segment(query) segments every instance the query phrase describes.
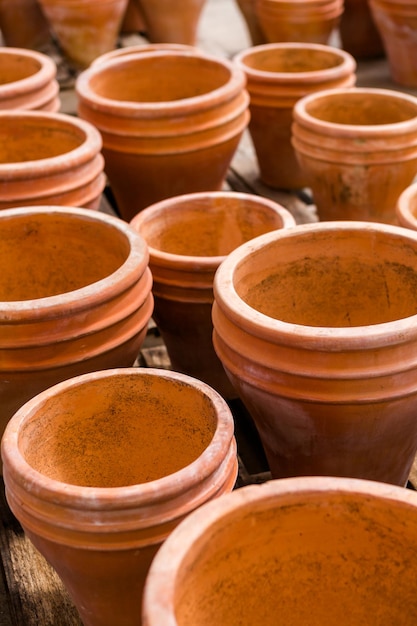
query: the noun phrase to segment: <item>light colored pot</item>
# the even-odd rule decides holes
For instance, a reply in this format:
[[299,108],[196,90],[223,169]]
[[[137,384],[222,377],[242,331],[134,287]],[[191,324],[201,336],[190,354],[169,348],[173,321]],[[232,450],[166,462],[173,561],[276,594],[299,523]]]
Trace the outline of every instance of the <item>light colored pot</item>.
[[299,225],[262,235],[232,251],[218,269],[214,280],[213,339],[215,349],[237,391],[257,426],[273,477],[308,475],[348,476],[405,485],[417,451],[417,389],[415,383],[417,372],[417,233],[397,226],[367,222],[331,222]]
[[178,43],[190,45],[195,45],[197,41],[198,28],[201,16],[206,0],[177,0],[174,2],[171,0],[136,0],[138,6],[142,12],[146,28],[147,37],[151,43]]
[[413,626],[417,619],[413,557],[417,548],[417,501],[415,492],[398,487],[387,486],[370,481],[313,477],[272,481],[266,485],[245,487],[204,506],[192,514],[172,533],[153,561],[147,580],[144,597],[144,626],[234,626],[238,624],[304,626],[338,625],[343,626],[392,625]]
[[51,34],[48,22],[40,7],[38,0],[0,0],[0,30],[4,45],[14,47],[40,50],[51,43]]
[[65,381],[40,394],[20,409],[10,422],[2,441],[2,453],[7,502],[31,541],[57,572],[67,588],[86,626],[140,626],[142,588],[151,560],[163,541],[186,516],[204,503],[232,490],[237,474],[236,444],[233,435],[233,419],[227,405],[216,392],[199,381],[174,372],[149,368],[124,368],[91,373]]
[[395,206],[399,195],[412,181],[417,173],[417,97],[388,89],[354,88],[349,90],[343,89],[327,90],[310,94],[299,100],[294,107],[294,123],[292,127],[292,141],[301,168],[306,174],[321,221],[348,219],[396,223]]

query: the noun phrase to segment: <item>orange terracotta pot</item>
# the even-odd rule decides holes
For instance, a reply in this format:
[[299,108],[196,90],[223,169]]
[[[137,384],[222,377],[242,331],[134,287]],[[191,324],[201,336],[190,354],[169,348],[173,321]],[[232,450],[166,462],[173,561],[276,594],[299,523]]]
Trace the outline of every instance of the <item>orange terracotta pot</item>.
[[246,24],[251,41],[253,45],[260,45],[266,43],[266,39],[261,27],[259,21],[256,11],[256,0],[235,0],[238,7]]
[[0,394],[1,398],[0,435],[13,413],[25,402],[44,389],[69,377],[99,369],[133,365],[147,331],[147,325],[153,310],[152,280],[148,264],[148,252],[144,240],[120,219],[97,211],[68,207],[27,207],[0,211]]
[[249,97],[245,87],[245,77],[242,71],[229,61],[198,52],[165,50],[124,56],[90,68],[79,76],[76,83],[79,116],[90,122],[101,131],[107,173],[121,217],[129,221],[142,209],[158,201],[181,194],[221,189],[230,163],[249,120]]
[[77,69],[85,69],[98,56],[115,48],[123,19],[127,6],[128,0],[38,0],[42,9],[61,48],[68,61],[72,63]]
[[53,204],[98,209],[105,185],[104,162],[101,152],[102,141],[99,132],[89,123],[69,115],[43,111],[9,111],[0,111],[0,210],[20,206]]
[[412,181],[417,173],[417,98],[392,90],[364,88],[321,91],[308,95],[297,102],[294,107],[294,123],[292,129],[292,142],[301,168],[305,173],[312,191],[320,220],[342,220],[347,219],[396,223],[395,206],[399,195]]
[[187,52],[198,52],[198,48],[182,44],[171,44],[167,43],[165,44],[137,44],[116,49],[103,54],[95,59],[90,65],[93,66],[109,61],[115,58],[122,57],[129,55],[145,52],[150,52],[172,50]]
[[411,490],[379,484],[371,481],[313,477],[272,481],[267,485],[245,487],[204,506],[189,516],[171,535],[162,547],[151,566],[144,594],[144,626],[200,626],[250,624],[298,626],[332,624],[343,626],[376,624],[387,626],[394,624],[411,626],[417,621],[417,604],[414,593],[415,581],[412,557],[417,547],[417,498]]
[[295,220],[285,208],[271,201],[254,195],[232,192],[202,192],[171,198],[151,206],[136,215],[131,224],[148,244],[150,259],[149,263],[153,278],[153,292],[155,303],[153,316],[167,348],[173,369],[188,374],[204,381],[213,387],[226,398],[234,398],[236,394],[214,350],[212,340],[213,327],[211,317],[213,298],[213,281],[216,270],[229,252],[244,242],[266,232],[295,225]]
[[293,108],[298,99],[310,93],[328,88],[345,87],[354,86],[356,79],[356,62],[351,55],[334,47],[317,44],[284,42],[251,47],[239,53],[234,57],[234,61],[246,74],[248,91],[250,96],[250,116],[249,129],[257,157],[262,182],[271,187],[286,189],[294,189],[306,186],[306,177],[299,165],[291,143],[291,127],[293,119]]
[[156,369],[125,368],[98,372],[68,380],[40,394],[18,411],[10,422],[2,441],[2,453],[7,501],[31,541],[55,569],[65,584],[86,626],[140,626],[142,588],[151,560],[163,541],[184,517],[204,503],[232,490],[237,474],[236,444],[233,435],[233,419],[227,405],[215,391],[198,381],[180,374]]
[[344,8],[339,25],[339,33],[343,49],[349,52],[357,59],[368,59],[385,56],[385,49],[379,31],[376,26],[370,9],[369,0],[344,0]]
[[399,225],[413,230],[417,230],[417,184],[415,181],[401,193],[398,199],[396,207],[396,214]]
[[213,307],[214,347],[237,391],[256,423],[274,478],[302,475],[348,476],[405,485],[417,451],[417,389],[415,384],[417,335],[417,233],[397,226],[367,222],[333,222],[300,225],[263,235],[231,252],[215,274]]
[[0,110],[7,109],[42,110],[57,112],[60,107],[59,85],[56,78],[57,72],[57,67],[54,61],[47,55],[37,51],[20,48],[6,47],[0,47]]
[[4,45],[14,47],[39,50],[51,43],[51,35],[48,21],[42,11],[38,0],[0,0],[0,29]]
[[197,41],[198,28],[201,16],[206,0],[176,0],[176,3],[171,0],[136,0],[137,5],[142,11],[146,28],[147,37],[151,43],[180,43],[190,45],[195,45]]

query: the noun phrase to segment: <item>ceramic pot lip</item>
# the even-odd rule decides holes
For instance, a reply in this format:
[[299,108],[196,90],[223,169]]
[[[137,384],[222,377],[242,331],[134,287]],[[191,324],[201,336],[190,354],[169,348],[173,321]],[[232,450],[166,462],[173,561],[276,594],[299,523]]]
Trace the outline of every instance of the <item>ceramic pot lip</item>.
[[[219,466],[219,455],[226,454],[234,438],[234,428],[232,415],[226,402],[220,394],[207,384],[190,376],[174,371],[156,368],[123,367],[87,373],[68,379],[41,392],[22,406],[8,422],[1,443],[1,450],[4,467],[12,466],[13,480],[24,487],[30,485],[30,494],[42,500],[59,502],[61,507],[77,510],[112,511],[133,509],[139,506],[156,505],[191,489],[215,473]],[[44,403],[71,389],[93,382],[110,378],[132,376],[147,378],[155,377],[163,378],[170,383],[183,383],[209,398],[218,416],[216,428],[211,442],[198,458],[179,470],[161,478],[145,483],[120,487],[86,487],[69,484],[45,476],[28,464],[19,449],[19,433],[24,424],[31,420]]]
[[0,84],[0,98],[7,98],[18,93],[25,92],[31,89],[35,89],[55,79],[57,72],[57,68],[55,63],[50,57],[43,53],[38,51],[13,47],[0,47],[0,58],[15,57],[22,59],[26,58],[31,61],[37,61],[40,67],[31,74],[23,78],[7,83]]
[[169,50],[199,53],[199,49],[197,47],[186,44],[174,43],[151,43],[147,44],[138,44],[121,48],[117,48],[111,51],[105,53],[94,59],[90,66],[91,67],[96,66],[102,63],[110,61],[113,59],[137,54],[141,54],[145,52],[162,51],[169,51]]
[[248,305],[238,294],[234,284],[235,271],[251,256],[274,244],[279,244],[280,239],[294,239],[308,235],[344,232],[364,234],[364,232],[386,234],[401,240],[407,240],[417,248],[417,232],[399,226],[382,223],[355,221],[333,221],[303,224],[290,228],[278,230],[257,237],[243,244],[230,253],[217,270],[214,279],[214,291],[215,303],[234,324],[241,325],[252,335],[279,343],[284,340],[286,345],[330,351],[371,349],[382,344],[386,346],[407,343],[411,337],[417,337],[417,314],[402,319],[371,325],[347,327],[321,327],[302,325],[283,321],[267,316]]
[[119,268],[104,278],[81,288],[61,294],[41,298],[32,300],[0,302],[0,323],[6,320],[8,324],[14,319],[28,322],[47,317],[51,318],[61,316],[63,308],[70,307],[73,314],[90,307],[92,303],[96,303],[129,288],[132,284],[138,280],[148,267],[149,255],[146,243],[141,236],[120,218],[91,209],[78,207],[58,206],[33,206],[4,209],[0,211],[0,224],[3,219],[23,218],[27,216],[46,215],[60,215],[83,222],[101,223],[111,228],[124,237],[129,246],[128,256]]
[[417,211],[412,211],[413,200],[416,210],[417,208],[417,182],[414,182],[407,187],[400,195],[397,201],[396,208],[396,214],[401,226],[417,231]]
[[[359,138],[383,135],[389,137],[409,133],[417,133],[417,97],[402,92],[389,89],[360,87],[353,86],[346,88],[333,88],[317,91],[304,96],[295,103],[293,111],[294,122],[304,127],[324,135]],[[412,105],[415,109],[414,117],[394,123],[370,125],[346,124],[325,121],[313,116],[308,112],[308,108],[311,103],[316,101],[342,97],[347,98],[358,95],[383,97]]]

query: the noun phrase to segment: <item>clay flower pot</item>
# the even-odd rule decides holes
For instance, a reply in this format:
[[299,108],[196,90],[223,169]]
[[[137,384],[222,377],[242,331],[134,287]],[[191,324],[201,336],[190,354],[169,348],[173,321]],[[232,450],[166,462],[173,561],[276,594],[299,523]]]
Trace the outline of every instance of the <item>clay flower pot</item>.
[[151,206],[136,215],[131,224],[148,244],[150,256],[149,264],[153,277],[153,293],[155,301],[153,316],[166,345],[173,369],[188,374],[206,382],[227,398],[234,398],[236,394],[214,350],[212,340],[213,327],[211,317],[213,298],[213,281],[216,270],[228,253],[241,244],[256,236],[272,230],[296,225],[295,220],[287,210],[274,202],[254,195],[232,192],[202,192],[171,198]]
[[98,209],[105,185],[104,162],[101,152],[102,141],[99,132],[89,123],[69,115],[44,111],[8,111],[0,111],[0,209],[20,206],[53,204]]
[[48,22],[40,7],[38,0],[0,0],[0,29],[4,45],[14,47],[40,50],[51,42],[51,34]]
[[320,220],[342,220],[347,219],[396,223],[395,206],[399,195],[413,180],[417,172],[417,98],[392,90],[363,88],[318,91],[301,99],[294,105],[294,123],[292,129],[292,142],[301,168],[305,173],[312,191]]
[[385,55],[385,49],[379,31],[376,26],[370,9],[369,0],[344,0],[344,8],[339,25],[339,33],[343,49],[349,52],[357,59],[369,59],[377,57],[381,57]]
[[48,387],[72,376],[100,369],[133,365],[145,336],[153,307],[151,288],[152,284],[146,244],[138,234],[118,218],[87,209],[51,206],[18,208],[0,211],[0,392],[1,398],[0,435],[13,413],[27,400]]
[[169,197],[201,191],[213,191],[221,189],[229,165],[249,120],[249,97],[245,87],[245,74],[231,62],[198,52],[165,50],[123,56],[89,68],[78,77],[76,84],[79,116],[96,126],[102,134],[106,170],[121,216],[129,222],[142,208]]
[[0,47],[0,110],[7,109],[42,110],[56,112],[60,108],[59,85],[56,78],[57,67],[54,61],[47,55],[37,51],[20,48]]
[[266,38],[260,26],[256,10],[256,0],[235,0],[245,22],[248,30],[251,41],[254,46],[266,43]]
[[417,499],[413,491],[362,480],[311,477],[272,481],[267,485],[245,487],[208,504],[191,514],[169,537],[156,556],[150,569],[144,593],[143,626],[196,626],[250,624],[269,626],[284,624],[292,626],[334,624],[344,626],[372,624],[387,625],[396,624],[411,625],[417,621],[417,605],[415,597],[415,579],[412,556],[417,548]]
[[174,2],[171,0],[136,0],[138,6],[142,12],[145,24],[147,36],[151,43],[180,43],[190,45],[196,45],[198,28],[202,11],[207,0],[177,0]]
[[396,214],[399,225],[413,230],[417,230],[417,183],[413,183],[400,194],[396,207]]
[[237,474],[236,444],[233,435],[233,419],[227,405],[216,392],[199,381],[178,373],[146,368],[123,368],[93,373],[68,380],[40,394],[21,408],[10,421],[2,441],[2,453],[7,499],[11,509],[36,547],[55,569],[66,586],[86,626],[140,626],[142,587],[151,561],[161,544],[184,517],[204,503],[232,490]]
[[173,44],[165,43],[167,44],[160,43],[162,44],[137,44],[115,49],[104,54],[96,58],[91,64],[92,67],[119,57],[146,52],[161,51],[169,50],[198,52],[197,48],[183,44]]
[[271,43],[284,41],[291,42],[303,42],[328,44],[332,34],[338,26],[343,10],[343,0],[255,0],[255,7],[258,20],[267,42]]
[[309,93],[329,88],[354,86],[356,78],[356,62],[350,54],[332,47],[318,44],[283,42],[252,47],[239,53],[234,57],[234,61],[246,74],[248,91],[250,96],[250,116],[249,129],[257,157],[262,182],[271,187],[286,189],[294,189],[306,186],[306,178],[299,166],[291,142],[291,131],[293,108],[296,101]]
[[367,222],[333,222],[300,225],[262,235],[231,252],[219,268],[214,281],[213,340],[215,349],[237,391],[257,426],[273,477],[277,478],[301,475],[347,476],[405,485],[417,450],[417,390],[416,386],[417,312],[417,233],[397,226]]

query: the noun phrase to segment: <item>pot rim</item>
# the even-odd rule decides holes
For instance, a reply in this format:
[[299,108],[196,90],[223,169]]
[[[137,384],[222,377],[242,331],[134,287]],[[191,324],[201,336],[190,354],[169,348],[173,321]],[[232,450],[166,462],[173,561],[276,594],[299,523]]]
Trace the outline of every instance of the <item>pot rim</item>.
[[32,61],[38,61],[39,65],[39,69],[26,77],[6,83],[0,83],[0,100],[10,98],[11,96],[15,97],[19,94],[26,93],[29,89],[33,90],[41,87],[50,81],[55,80],[57,69],[55,62],[48,56],[39,51],[32,50],[14,47],[2,47],[0,50],[0,57],[11,57],[26,58]]
[[104,53],[95,59],[93,61],[90,66],[95,66],[113,59],[130,55],[141,54],[145,52],[162,51],[170,50],[179,51],[192,52],[196,53],[200,50],[195,46],[186,44],[161,42],[162,43],[151,43],[147,44],[141,43],[121,48],[117,48],[108,52]]

